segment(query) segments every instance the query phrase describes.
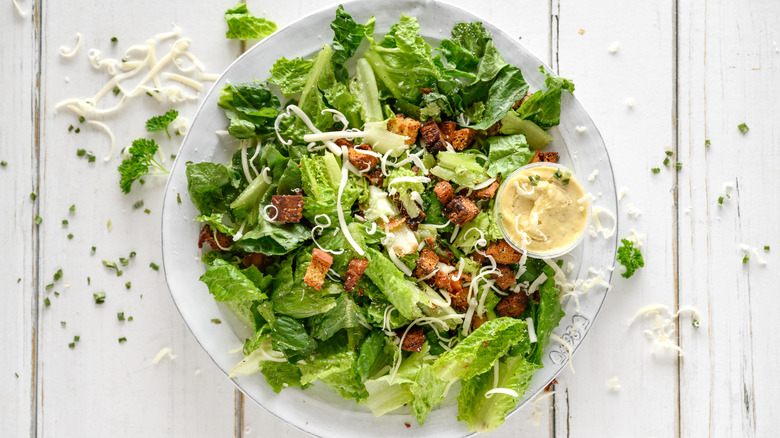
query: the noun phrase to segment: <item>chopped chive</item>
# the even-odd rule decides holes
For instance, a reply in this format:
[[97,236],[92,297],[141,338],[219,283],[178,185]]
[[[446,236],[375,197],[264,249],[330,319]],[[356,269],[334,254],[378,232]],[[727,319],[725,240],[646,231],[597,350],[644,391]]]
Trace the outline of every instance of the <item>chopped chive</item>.
[[177,203],[180,204],[182,203],[180,195],[180,193],[177,193]]
[[17,281],[17,283],[20,283],[22,279],[20,278],[18,278]]
[[84,149],[78,149],[76,154],[78,157],[82,157],[86,155],[87,151]]
[[74,237],[72,233],[69,233],[67,236],[68,239],[70,240]]
[[533,176],[529,176],[529,182],[531,186],[537,186],[540,179],[540,176],[538,175],[531,175]]
[[121,91],[121,89],[117,86],[115,86],[112,91],[114,95],[118,95]]
[[38,215],[36,215],[34,219],[34,223],[37,225],[40,225],[42,222],[42,218]]
[[117,44],[118,43],[118,39],[117,37],[113,37],[112,36],[111,41],[113,44]]
[[122,266],[128,266],[129,262],[130,261],[126,258],[124,258],[120,257],[119,260]]
[[129,322],[133,321],[133,316],[129,316],[127,319],[128,323]]
[[97,247],[93,246],[91,248],[91,254],[95,254],[96,250],[96,248]]
[[559,169],[552,175],[557,179],[561,179],[562,175],[562,173],[560,169]]
[[665,151],[666,156],[670,157],[673,156],[673,151],[666,150],[668,151]]
[[143,185],[145,184],[145,180],[141,178],[140,180],[139,178],[139,182],[142,186]]
[[111,230],[113,226],[112,221],[109,219],[107,222],[106,226],[107,226],[108,231],[112,231]]
[[50,300],[47,296],[44,300],[44,303],[46,307],[49,307],[51,304]]
[[54,284],[52,283],[45,285],[45,290],[49,290],[53,288],[54,286]]
[[78,119],[80,123],[84,123],[85,121],[86,120],[84,116],[80,116]]
[[69,132],[73,131],[74,128],[73,125],[70,125],[68,129],[68,133]]
[[95,155],[90,153],[87,157],[88,158],[88,162],[95,162],[96,158]]
[[743,264],[747,264],[750,258],[750,256],[746,254],[746,255],[743,256],[742,262]]
[[724,197],[722,196],[721,195],[718,199],[718,205],[722,206],[724,201]]
[[6,167],[8,163],[6,162],[8,161],[3,161],[5,160],[1,161],[0,162],[0,166],[5,167]]
[[705,142],[705,147],[710,147],[711,145],[711,141],[708,139],[706,139]]
[[62,278],[63,273],[62,269],[58,269],[58,271],[56,271],[53,277],[53,278],[55,282]]
[[127,341],[126,337],[122,337],[118,339],[118,342],[121,344]]
[[118,312],[117,315],[118,320],[121,321],[125,321],[125,319],[124,312]]
[[61,294],[60,293],[56,291],[52,294],[55,294],[53,295],[57,297]]
[[215,319],[211,319],[211,322],[215,324],[220,324],[222,323],[220,319],[214,318]]
[[75,335],[73,340],[75,341],[73,342],[78,342],[80,341],[80,337],[79,335]]
[[75,128],[74,132],[77,134],[80,133],[80,128]]
[[105,267],[110,268],[117,270],[118,270],[118,267],[115,262],[112,261],[102,260],[102,263]]
[[75,344],[76,343],[72,342],[68,344],[68,346],[70,349],[74,349],[75,348]]
[[749,128],[744,122],[739,125],[738,126],[739,131],[744,134],[745,132],[746,134],[749,130]]
[[131,282],[129,281],[125,283],[126,290],[127,288],[128,290],[131,289]]
[[764,251],[765,252],[770,252],[770,246],[766,245],[763,247]]
[[69,223],[67,219],[63,219],[62,221],[62,225],[65,226],[67,226]]
[[93,293],[93,296],[96,304],[101,304],[105,303],[106,293],[101,291],[102,292]]
[[62,327],[66,327],[67,324],[66,321],[60,321]]
[[663,164],[664,166],[668,166],[670,163],[670,161],[668,157],[664,159]]
[[70,206],[69,209],[70,214],[74,214],[76,210],[76,208],[75,204],[74,204]]
[[36,192],[31,192],[29,196],[32,201],[33,199],[33,201],[37,199],[37,195]]
[[683,165],[680,161],[676,162],[676,170],[681,170]]
[[88,285],[91,285],[91,279],[88,275],[87,280]]
[[695,319],[691,321],[694,328],[698,328],[700,325],[700,321]]
[[660,168],[651,168],[652,173],[657,174],[661,173],[660,172]]
[[[175,159],[177,155],[178,154],[171,154],[170,157],[171,159]],[[178,135],[178,132],[177,133]]]
[[152,213],[151,212],[148,208],[144,210],[144,213],[148,214]]
[[131,259],[136,257],[136,253],[135,251],[131,251],[127,257]]
[[139,200],[133,205],[133,209],[138,209],[144,206],[144,201],[143,200]]
[[150,268],[156,271],[159,271],[159,266],[153,262],[149,264]]

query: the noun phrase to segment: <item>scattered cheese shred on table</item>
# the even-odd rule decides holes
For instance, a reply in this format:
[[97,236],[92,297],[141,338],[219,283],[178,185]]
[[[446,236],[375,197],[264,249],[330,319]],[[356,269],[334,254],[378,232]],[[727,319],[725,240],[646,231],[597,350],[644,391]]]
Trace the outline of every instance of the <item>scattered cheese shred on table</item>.
[[177,356],[172,354],[172,352],[170,348],[166,347],[160,350],[157,354],[153,360],[153,365],[157,365],[161,362],[163,358],[167,356],[171,361],[177,358]]
[[639,319],[645,316],[653,316],[653,328],[642,331],[647,338],[653,342],[653,346],[651,352],[655,353],[657,347],[661,347],[665,349],[677,351],[679,356],[683,356],[683,351],[674,341],[672,337],[677,329],[676,325],[673,320],[684,313],[690,313],[694,327],[698,327],[701,320],[700,312],[694,306],[683,306],[674,314],[667,305],[659,304],[653,304],[644,307],[638,310],[628,325],[630,326]]

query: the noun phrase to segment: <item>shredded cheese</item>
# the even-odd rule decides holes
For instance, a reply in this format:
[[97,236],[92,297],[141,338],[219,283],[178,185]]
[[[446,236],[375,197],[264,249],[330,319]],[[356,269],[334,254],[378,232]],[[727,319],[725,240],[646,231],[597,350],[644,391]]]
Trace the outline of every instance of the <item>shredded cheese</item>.
[[152,361],[154,365],[158,365],[162,360],[164,358],[167,356],[171,361],[177,358],[177,356],[172,354],[172,350],[170,348],[166,347],[160,350],[156,355]]
[[115,149],[115,138],[113,133],[109,127],[104,123],[92,120],[86,122],[88,123],[97,126],[103,129],[109,137],[110,141],[110,150],[108,155],[104,159],[105,162],[108,162],[113,156]]
[[530,343],[536,343],[538,340],[535,331],[534,323],[532,317],[527,317],[526,320],[528,330],[529,338]]
[[70,49],[65,46],[61,46],[59,49],[59,54],[66,58],[70,58],[74,56],[78,51],[81,46],[82,42],[82,37],[81,33],[76,33],[77,41],[76,46],[72,49]]
[[[337,211],[340,227],[344,236],[356,252],[361,256],[365,255],[365,251],[357,243],[352,236],[345,221],[342,205],[342,198],[345,186],[348,180],[348,170],[346,166],[342,166],[342,176],[337,195]],[[346,153],[344,153],[345,159],[346,161]]]
[[[615,215],[610,211],[606,209],[599,207],[592,207],[592,217],[596,230],[601,233],[604,238],[608,238],[612,237],[615,233],[617,225],[617,221]],[[612,224],[611,229],[606,229],[602,226],[601,221],[599,215],[602,213],[606,214],[611,220]]]
[[485,393],[485,398],[491,398],[493,394],[497,394],[498,393],[507,395],[511,397],[516,398],[520,396],[517,392],[511,389],[507,388],[495,388],[490,390]]

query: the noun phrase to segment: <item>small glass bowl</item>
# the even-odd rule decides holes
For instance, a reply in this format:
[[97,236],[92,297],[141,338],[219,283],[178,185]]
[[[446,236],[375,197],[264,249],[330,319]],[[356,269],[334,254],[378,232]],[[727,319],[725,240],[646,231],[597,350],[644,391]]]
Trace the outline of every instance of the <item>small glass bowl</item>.
[[586,204],[586,220],[576,239],[564,247],[555,249],[554,251],[540,252],[524,249],[509,236],[504,227],[503,220],[500,216],[500,201],[502,194],[507,187],[509,182],[519,173],[529,169],[540,167],[549,167],[558,169],[562,172],[570,172],[572,181],[576,182],[583,191],[586,196],[589,194],[584,188],[571,169],[557,163],[545,162],[536,162],[525,165],[519,168],[507,177],[503,179],[495,197],[494,210],[494,218],[502,235],[508,244],[517,250],[528,254],[528,256],[539,259],[544,258],[558,258],[571,251],[579,245],[583,240],[587,230],[591,224],[591,203],[589,198]]

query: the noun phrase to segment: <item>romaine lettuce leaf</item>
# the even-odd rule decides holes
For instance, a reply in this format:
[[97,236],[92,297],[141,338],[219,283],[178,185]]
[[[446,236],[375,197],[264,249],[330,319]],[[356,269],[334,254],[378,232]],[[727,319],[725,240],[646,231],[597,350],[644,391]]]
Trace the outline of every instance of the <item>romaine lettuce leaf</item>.
[[230,170],[225,165],[206,162],[194,164],[187,166],[185,171],[188,183],[188,190],[193,203],[203,215],[208,215],[226,211],[230,200],[229,194],[233,193],[233,198],[235,191],[231,184]]
[[279,113],[278,108],[280,103],[276,96],[269,90],[265,82],[255,80],[250,82],[226,85],[220,92],[220,98],[218,105],[224,110],[225,114],[230,121],[228,131],[233,137],[241,138],[262,137],[274,133],[274,122]]
[[489,178],[483,165],[477,162],[477,155],[470,153],[448,152],[441,152],[437,154],[437,165],[430,170],[432,174],[446,180],[454,182],[460,186],[472,187],[485,181]]
[[281,362],[265,361],[261,363],[261,370],[269,386],[277,393],[284,389],[289,387],[302,386],[301,381],[301,371],[296,365],[288,362]]
[[316,341],[309,335],[306,329],[300,321],[288,316],[280,316],[276,318],[272,327],[271,335],[272,343],[274,350],[284,353],[286,357],[304,357],[310,354],[316,349],[317,345]]
[[529,163],[534,154],[529,148],[525,136],[521,134],[506,136],[497,136],[489,137],[486,142],[489,149],[487,173],[492,177],[498,176],[499,174],[505,178],[509,176],[512,172]]
[[440,356],[433,364],[433,368],[440,379],[448,381],[457,378],[469,379],[486,372],[493,367],[494,363],[512,347],[527,338],[527,330],[525,321],[505,317],[501,317],[484,323],[450,351]]
[[354,365],[355,370],[363,383],[387,364],[390,356],[388,353],[395,347],[387,336],[381,330],[372,330],[361,345],[359,353]]
[[389,302],[393,304],[401,315],[406,318],[413,319],[421,317],[422,313],[417,305],[430,305],[427,299],[422,295],[414,284],[406,280],[403,273],[396,267],[394,263],[387,258],[383,254],[372,248],[367,248],[366,253],[370,261],[364,274],[378,287],[385,296]]
[[253,16],[248,10],[246,4],[240,3],[225,12],[225,17],[228,27],[226,34],[226,38],[233,39],[247,40],[252,39],[262,39],[268,36],[277,30],[277,25],[273,22],[266,19]]
[[500,132],[506,135],[521,134],[525,135],[527,141],[529,146],[532,150],[537,150],[542,148],[554,140],[548,133],[531,121],[520,118],[514,111],[510,111],[501,120],[501,125]]
[[203,275],[199,279],[208,286],[210,292],[216,301],[224,302],[237,301],[261,301],[267,298],[266,294],[259,290],[255,283],[251,280],[235,266],[220,259],[216,259]]
[[[493,211],[492,206],[484,212],[481,212],[476,218],[462,227],[454,243],[455,246],[461,248],[463,252],[468,254],[474,251],[476,243],[483,235],[488,245],[494,241],[503,238],[503,237],[493,216]],[[486,248],[480,247],[481,251]],[[479,230],[480,232],[471,230]]]
[[342,5],[339,5],[336,12],[336,18],[331,22],[330,27],[334,31],[333,46],[334,51],[331,59],[331,63],[334,69],[335,77],[340,81],[345,82],[348,78],[348,71],[344,65],[348,59],[352,57],[366,34],[373,34],[375,20],[372,15],[365,25],[357,24],[349,13],[345,11]]
[[575,89],[574,83],[569,79],[553,76],[545,72],[543,66],[539,66],[539,71],[546,74],[545,86],[548,88],[544,91],[541,90],[536,92],[531,96],[518,108],[517,112],[523,119],[530,120],[543,129],[548,129],[560,123],[561,103],[562,91],[565,90],[573,93]]
[[236,243],[241,249],[247,252],[257,252],[269,255],[281,255],[289,253],[298,247],[310,238],[310,232],[308,228],[300,223],[288,224],[272,224],[263,219],[259,219],[257,226],[244,234]]
[[505,422],[506,415],[515,408],[519,399],[527,389],[533,375],[541,366],[530,363],[520,356],[508,356],[500,361],[498,371],[499,375],[497,387],[510,389],[520,394],[517,398],[501,393],[495,393],[489,398],[485,398],[485,393],[494,387],[494,372],[489,371],[464,381],[462,389],[458,397],[458,419],[468,423],[470,432],[490,432]]
[[541,365],[543,356],[546,348],[550,341],[550,335],[565,314],[560,304],[560,293],[555,284],[554,273],[549,266],[545,266],[543,270],[548,276],[547,280],[539,286],[540,301],[534,311],[534,327],[538,341],[532,345],[533,348],[528,360],[533,363]]
[[342,293],[336,300],[336,306],[324,313],[310,317],[308,325],[309,325],[312,337],[323,341],[329,339],[341,329],[358,327],[363,324],[367,324],[366,320],[365,309],[357,305],[348,293]]
[[[274,288],[272,296],[274,313],[300,318],[307,318],[327,311],[336,306],[335,298],[307,286],[303,282],[306,268],[311,261],[311,248],[303,248],[295,255],[289,255],[280,263],[270,268],[274,274]],[[293,261],[302,269],[293,271]]]

